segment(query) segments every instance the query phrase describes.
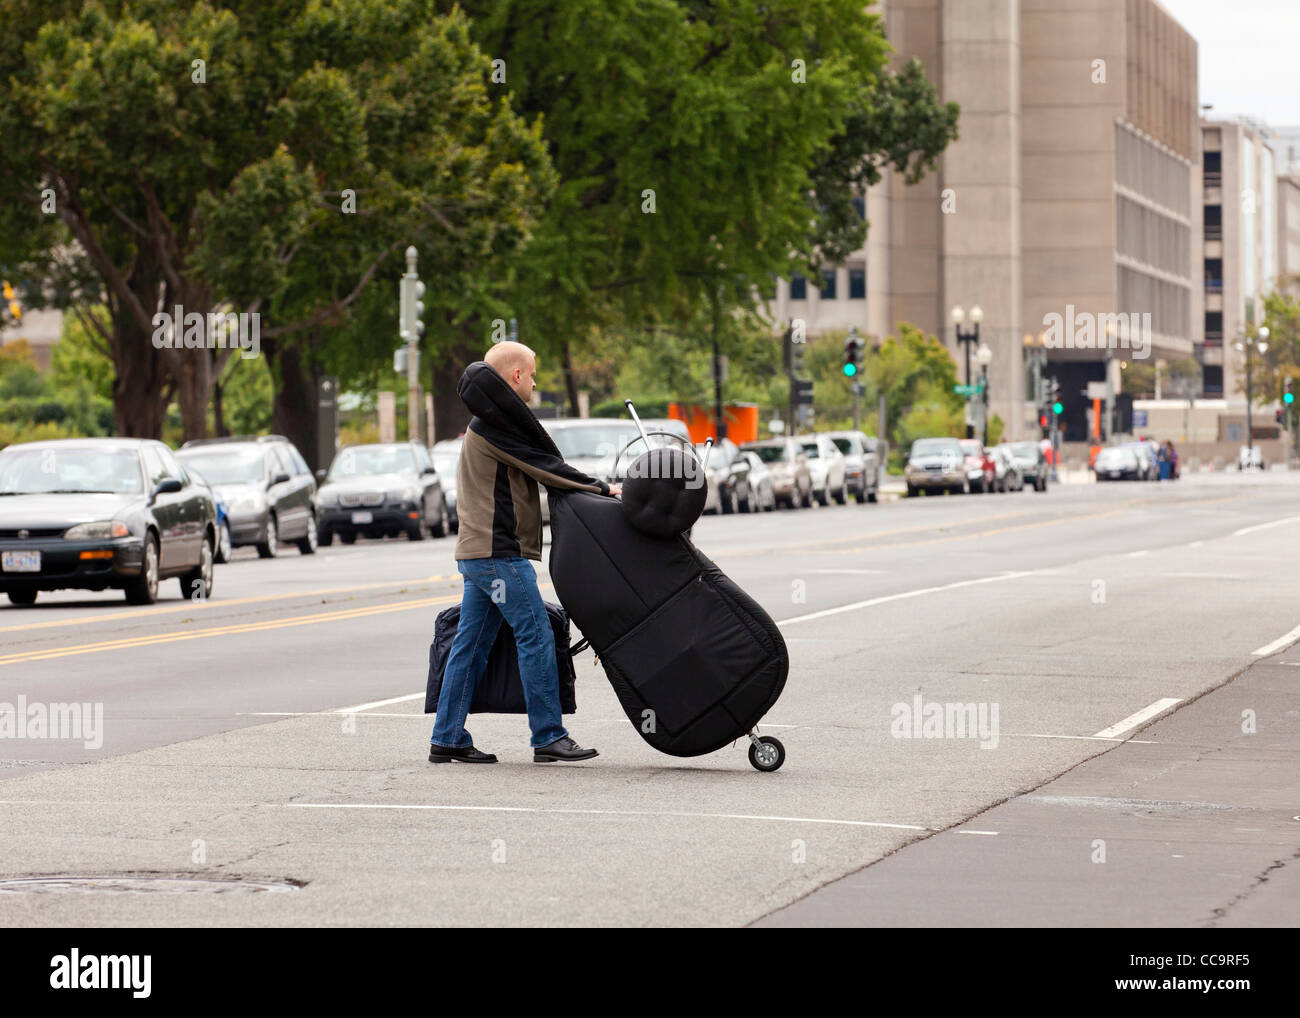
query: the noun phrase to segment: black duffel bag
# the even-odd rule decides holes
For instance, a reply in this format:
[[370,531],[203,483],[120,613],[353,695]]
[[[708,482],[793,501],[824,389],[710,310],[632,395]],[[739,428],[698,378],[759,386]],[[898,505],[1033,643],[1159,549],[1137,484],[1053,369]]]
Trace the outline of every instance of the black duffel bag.
[[[469,713],[527,714],[514,634],[507,622],[503,620],[483,673],[476,684]],[[586,640],[571,648],[568,615],[560,605],[545,602],[554,635],[562,714],[576,714],[575,684],[577,678],[571,656],[587,647]],[[424,713],[436,713],[446,666],[459,623],[460,605],[455,605],[444,610],[436,617],[434,638],[429,651],[429,665]]]

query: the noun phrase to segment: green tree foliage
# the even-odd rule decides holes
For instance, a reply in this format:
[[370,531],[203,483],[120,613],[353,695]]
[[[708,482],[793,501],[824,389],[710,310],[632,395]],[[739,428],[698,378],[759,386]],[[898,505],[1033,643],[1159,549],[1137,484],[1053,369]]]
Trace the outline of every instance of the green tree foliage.
[[[395,346],[394,281],[407,243],[417,243],[434,290],[463,296],[465,275],[480,276],[526,239],[533,210],[549,193],[549,170],[536,125],[529,127],[486,82],[488,61],[469,39],[468,22],[458,10],[440,16],[428,0],[217,2],[192,6],[152,0],[14,1],[7,5],[0,63],[0,262],[20,264],[36,289],[61,306],[105,305],[105,314],[86,316],[112,355],[118,430],[129,435],[159,435],[171,396],[179,396],[187,437],[205,431],[209,390],[230,354],[155,348],[153,312],[180,304],[193,314],[226,307],[264,315],[262,342],[273,359],[300,341],[308,348],[292,359],[295,373],[330,355],[354,365],[368,351]],[[364,304],[365,322],[348,319],[373,281],[388,299]],[[328,349],[333,329],[344,349]]]
[[[544,116],[545,139],[560,181],[516,275],[511,295],[524,334],[569,368],[572,348],[591,351],[592,327],[615,326],[623,335],[664,325],[687,335],[696,346],[711,347],[714,326],[736,310],[753,309],[774,275],[788,275],[793,266],[858,243],[864,229],[852,207],[852,187],[870,182],[886,161],[915,175],[955,136],[956,107],[939,108],[918,66],[892,78],[879,19],[854,0],[723,0],[688,4],[669,0],[468,0],[476,39],[489,56],[502,59],[514,108],[529,118]],[[567,378],[572,400],[577,395],[571,371]]]

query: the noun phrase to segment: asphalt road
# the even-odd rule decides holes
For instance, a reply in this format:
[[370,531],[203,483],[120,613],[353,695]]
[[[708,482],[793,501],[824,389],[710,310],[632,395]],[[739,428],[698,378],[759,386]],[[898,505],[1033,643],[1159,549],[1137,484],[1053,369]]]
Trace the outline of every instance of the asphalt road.
[[[432,766],[425,761],[431,718],[419,714],[433,617],[460,596],[451,540],[366,542],[263,562],[248,550],[218,570],[211,602],[187,604],[172,580],[160,605],[132,609],[113,593],[44,595],[33,609],[0,608],[0,702],[103,704],[103,741],[0,738],[0,877],[146,875],[221,880],[228,893],[8,893],[0,882],[0,923],[10,925],[777,924],[1280,924],[1298,878],[1300,739],[1293,690],[1300,621],[1300,475],[1192,475],[1172,484],[1075,485],[1039,493],[935,498],[701,520],[694,541],[781,622],[791,655],[790,683],[761,729],[785,742],[789,759],[776,775],[753,771],[742,745],[688,761],[658,755],[632,731],[591,654],[581,656],[574,736],[602,753],[584,765],[533,765],[523,717],[472,716],[475,743],[502,758],[497,767]],[[984,731],[965,731],[945,705],[970,704]],[[284,893],[254,891],[238,879],[283,882]]]

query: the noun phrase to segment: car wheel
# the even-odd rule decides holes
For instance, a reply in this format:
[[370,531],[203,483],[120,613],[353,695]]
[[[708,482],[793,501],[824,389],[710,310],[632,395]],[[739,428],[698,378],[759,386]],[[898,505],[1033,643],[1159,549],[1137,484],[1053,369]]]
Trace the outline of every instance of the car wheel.
[[180,577],[182,597],[188,600],[209,600],[212,591],[214,554],[211,538],[205,535],[201,547],[199,564],[193,569]]
[[307,534],[296,542],[298,548],[301,554],[306,555],[314,554],[318,546],[318,530],[314,512],[309,512],[307,523]]
[[343,531],[338,535],[343,544],[348,545],[354,544],[357,538],[356,532],[352,531]]
[[333,532],[329,530],[325,530],[318,533],[318,545],[321,546],[328,547],[332,545],[334,536]]
[[839,491],[835,496],[836,504],[843,505],[847,504],[848,498],[847,481],[842,481]]
[[759,511],[752,498],[748,497],[738,501],[738,511],[745,514],[748,514]]
[[31,590],[19,590],[9,591],[7,595],[9,599],[14,605],[27,606],[35,603],[39,592],[33,589]]
[[811,487],[800,496],[802,508],[811,508],[813,504],[813,493]]
[[828,483],[821,491],[815,494],[815,498],[818,504],[822,506],[829,506],[830,496]]
[[233,552],[232,541],[228,521],[223,520],[219,528],[216,548],[214,554],[216,563],[225,563],[229,561]]
[[276,518],[272,513],[267,519],[265,540],[256,546],[259,557],[267,559],[276,557],[279,549],[278,542],[278,530]]
[[431,528],[433,535],[438,538],[442,538],[448,536],[451,532],[451,525],[449,513],[446,504],[445,500],[442,500],[440,508],[440,515],[438,520]]
[[429,526],[422,513],[419,518],[406,528],[406,535],[410,541],[424,541],[429,535]]
[[869,492],[866,500],[870,503],[878,503],[878,488],[874,487]]
[[141,573],[129,581],[124,589],[128,603],[139,605],[153,604],[157,599],[159,576],[158,544],[157,538],[150,534],[146,536]]

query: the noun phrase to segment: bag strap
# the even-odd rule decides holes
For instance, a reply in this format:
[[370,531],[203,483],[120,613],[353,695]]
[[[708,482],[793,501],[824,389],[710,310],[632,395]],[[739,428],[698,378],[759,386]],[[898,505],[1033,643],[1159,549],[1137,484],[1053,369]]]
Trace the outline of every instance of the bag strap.
[[574,645],[570,646],[570,656],[576,655],[589,648],[590,644],[588,640],[585,637]]

